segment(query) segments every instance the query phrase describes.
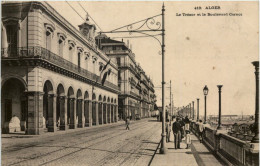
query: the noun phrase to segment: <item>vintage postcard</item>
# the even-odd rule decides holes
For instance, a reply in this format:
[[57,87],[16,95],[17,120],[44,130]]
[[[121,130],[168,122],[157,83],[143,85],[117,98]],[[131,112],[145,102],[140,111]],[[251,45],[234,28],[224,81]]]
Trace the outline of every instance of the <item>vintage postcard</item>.
[[1,1],[1,150],[1,165],[53,165],[124,166],[159,166],[174,165],[178,166],[189,165],[195,166],[240,165],[259,165],[259,1],[80,1],[11,1]]

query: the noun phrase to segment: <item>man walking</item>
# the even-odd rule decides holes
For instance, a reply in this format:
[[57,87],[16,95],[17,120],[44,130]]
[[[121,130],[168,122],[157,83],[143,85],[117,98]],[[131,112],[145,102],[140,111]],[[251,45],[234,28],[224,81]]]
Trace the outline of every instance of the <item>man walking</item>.
[[130,124],[130,120],[128,116],[126,119],[126,130],[130,130],[129,126]]
[[176,118],[176,121],[173,123],[172,128],[174,136],[174,139],[175,149],[179,148],[177,149],[182,149],[180,148],[181,136],[181,124],[179,122],[179,118]]

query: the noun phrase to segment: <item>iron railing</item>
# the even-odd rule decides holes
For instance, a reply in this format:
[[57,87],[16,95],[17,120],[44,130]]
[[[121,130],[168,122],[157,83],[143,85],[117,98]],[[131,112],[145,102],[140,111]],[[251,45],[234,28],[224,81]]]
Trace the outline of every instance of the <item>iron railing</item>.
[[[1,51],[1,57],[5,59],[22,58],[37,58],[45,60],[65,69],[78,74],[91,80],[94,82],[100,82],[100,77],[93,73],[87,70],[82,68],[58,55],[57,55],[46,49],[38,46],[35,46],[31,47],[21,47],[17,48],[17,50],[11,52],[6,48],[2,48]],[[108,81],[105,81],[105,86],[118,90],[119,90],[118,86]]]

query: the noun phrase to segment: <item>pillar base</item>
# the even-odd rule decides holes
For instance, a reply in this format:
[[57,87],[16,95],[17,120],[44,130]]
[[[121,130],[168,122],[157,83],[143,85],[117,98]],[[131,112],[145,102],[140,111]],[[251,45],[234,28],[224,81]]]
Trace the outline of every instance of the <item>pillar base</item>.
[[62,130],[67,130],[69,128],[68,125],[60,125],[59,129]]
[[78,128],[83,128],[86,127],[82,124],[78,124]]
[[76,129],[76,125],[74,124],[69,124],[69,129]]
[[85,123],[85,127],[91,127],[93,125],[90,123]]
[[57,131],[57,127],[55,126],[56,127],[51,126],[51,128],[49,125],[48,130],[48,132],[56,132]]

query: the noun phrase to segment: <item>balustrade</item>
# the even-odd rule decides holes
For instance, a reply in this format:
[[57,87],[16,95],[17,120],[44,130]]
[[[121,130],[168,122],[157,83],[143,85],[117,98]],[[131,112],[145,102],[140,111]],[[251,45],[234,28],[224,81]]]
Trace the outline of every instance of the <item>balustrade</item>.
[[[42,59],[50,62],[60,67],[65,68],[65,69],[78,74],[91,80],[95,82],[99,82],[101,81],[100,77],[93,73],[76,65],[69,61],[59,56],[44,48],[37,46],[33,47],[20,47],[16,49],[18,50],[13,52],[17,53],[15,55],[11,55],[11,52],[6,48],[2,48],[1,50],[1,54],[2,58],[6,59],[21,58],[33,58]],[[105,81],[105,86],[118,90],[119,90],[118,86],[108,81]],[[7,54],[8,56],[5,55]]]
[[[220,132],[218,132],[218,130],[210,128],[211,127],[205,127],[204,134],[204,143],[218,156],[225,162],[229,165],[259,165],[259,150],[258,148],[259,144],[257,143],[254,144],[249,141],[244,141],[229,135],[224,131]],[[194,134],[198,136],[198,125],[196,122],[192,122],[191,125],[191,130]]]

